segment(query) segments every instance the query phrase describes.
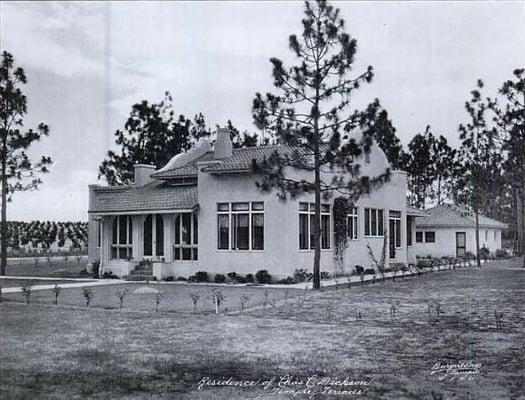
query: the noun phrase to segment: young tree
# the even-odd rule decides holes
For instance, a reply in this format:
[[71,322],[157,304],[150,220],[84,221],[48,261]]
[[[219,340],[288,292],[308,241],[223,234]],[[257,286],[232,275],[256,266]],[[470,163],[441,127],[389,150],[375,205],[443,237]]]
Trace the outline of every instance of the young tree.
[[212,134],[206,126],[204,116],[200,114],[196,115],[192,121],[183,115],[176,116],[173,106],[173,99],[169,92],[165,92],[165,98],[159,103],[150,103],[145,100],[132,106],[131,112],[123,131],[119,130],[115,131],[115,143],[121,147],[119,155],[113,151],[108,151],[108,158],[103,161],[99,167],[99,178],[104,177],[109,185],[120,185],[132,183],[134,175],[134,164],[141,163],[151,164],[159,168],[165,165],[173,156],[190,149],[199,138],[208,136]]
[[471,92],[472,98],[464,104],[470,119],[469,123],[459,125],[460,138],[462,142],[459,154],[464,173],[462,183],[464,190],[464,202],[471,207],[475,214],[476,230],[475,238],[476,242],[476,257],[478,268],[480,264],[479,225],[479,214],[489,199],[492,188],[497,183],[502,162],[502,158],[498,146],[498,138],[497,131],[487,125],[486,117],[487,105],[481,97],[480,91],[483,87],[483,82],[478,80],[476,89]]
[[8,238],[7,215],[7,202],[11,201],[13,193],[20,191],[36,190],[42,182],[38,174],[48,172],[48,167],[51,163],[51,158],[43,156],[38,162],[31,161],[26,151],[32,143],[49,134],[49,129],[46,124],[40,123],[37,129],[24,130],[23,119],[27,111],[27,99],[20,87],[28,82],[23,68],[15,67],[14,58],[10,53],[3,51],[0,69],[0,152],[1,168],[0,172],[1,190],[1,224],[0,228],[1,240],[0,267],[0,275],[5,275],[5,271],[7,259],[7,242]]
[[[280,94],[267,93],[265,97],[257,93],[253,102],[253,117],[257,127],[273,133],[280,144],[289,145],[288,151],[275,152],[268,158],[259,163],[254,162],[255,171],[262,173],[262,181],[258,182],[259,189],[265,191],[277,188],[279,197],[286,199],[288,194],[293,197],[302,193],[314,193],[315,211],[313,229],[314,244],[313,289],[320,289],[320,261],[321,249],[320,236],[321,196],[328,197],[335,191],[355,199],[362,193],[383,182],[390,175],[388,170],[379,176],[372,178],[365,176],[359,178],[359,167],[355,159],[370,151],[371,135],[366,133],[358,141],[350,136],[352,131],[364,117],[361,112],[347,113],[351,94],[363,84],[370,82],[373,76],[372,66],[357,77],[351,78],[347,75],[351,71],[358,43],[345,30],[344,20],[339,16],[339,11],[325,1],[305,2],[302,34],[298,38],[297,34],[289,36],[289,46],[299,63],[287,69],[279,59],[272,58],[274,85]],[[332,179],[325,179],[322,171],[332,171]],[[304,177],[313,175],[313,180]],[[298,175],[288,174],[293,171]]]
[[431,151],[431,159],[433,160],[434,168],[433,184],[430,195],[431,199],[436,200],[438,205],[441,205],[448,196],[451,189],[451,184],[454,174],[457,169],[456,150],[449,146],[447,140],[444,136],[441,135],[433,141]]
[[[503,149],[506,154],[506,159],[504,163],[504,170],[505,182],[511,189],[511,196],[515,197],[514,205],[515,211],[514,215],[517,222],[519,249],[521,255],[525,255],[525,69],[521,68],[513,70],[514,80],[505,81],[499,91],[501,98],[502,104],[495,100],[489,100],[489,107],[494,111],[495,116],[494,120],[498,128],[503,139]],[[522,263],[525,269],[525,256]]]
[[435,174],[435,165],[432,156],[432,150],[436,139],[430,130],[430,126],[427,126],[423,134],[419,133],[413,137],[408,146],[409,151],[406,162],[406,171],[408,175],[409,201],[412,205],[424,209],[426,204],[426,198],[431,188]]

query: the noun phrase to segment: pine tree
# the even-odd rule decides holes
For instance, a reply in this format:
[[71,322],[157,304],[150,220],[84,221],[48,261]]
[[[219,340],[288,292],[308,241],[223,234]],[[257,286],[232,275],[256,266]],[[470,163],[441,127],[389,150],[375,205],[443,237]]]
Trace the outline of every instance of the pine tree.
[[431,151],[431,158],[433,161],[433,186],[431,189],[430,198],[436,201],[438,205],[442,204],[443,202],[450,194],[452,186],[452,179],[458,167],[457,162],[457,151],[449,146],[447,140],[444,136],[441,135],[433,140]]
[[46,124],[40,123],[37,129],[24,131],[23,118],[27,111],[27,98],[23,93],[20,86],[28,82],[24,71],[21,67],[15,68],[14,58],[10,53],[3,51],[0,69],[0,155],[1,165],[0,175],[1,187],[1,218],[0,229],[1,241],[0,264],[0,275],[4,275],[7,261],[7,242],[8,238],[7,215],[7,202],[11,200],[14,192],[21,191],[36,190],[42,182],[38,175],[48,172],[48,167],[51,163],[51,158],[43,156],[38,162],[33,162],[26,152],[33,142],[39,141],[41,137],[49,135],[49,129]]
[[[258,92],[253,102],[253,116],[257,127],[273,133],[279,143],[290,146],[291,151],[285,152],[275,151],[272,156],[260,163],[254,163],[254,169],[262,174],[262,180],[257,184],[262,191],[277,188],[279,196],[284,199],[306,193],[314,193],[315,211],[313,229],[314,244],[313,281],[314,290],[320,288],[321,231],[320,227],[321,197],[328,197],[334,192],[339,192],[354,199],[372,187],[383,182],[389,175],[389,170],[377,177],[359,177],[359,167],[356,160],[370,149],[372,138],[365,133],[359,141],[351,137],[351,133],[360,120],[367,119],[360,112],[348,113],[350,95],[363,84],[372,81],[373,73],[372,66],[354,79],[347,76],[351,70],[357,48],[357,41],[345,32],[345,21],[339,16],[340,12],[325,1],[305,2],[302,34],[289,36],[289,45],[297,61],[296,65],[286,68],[281,60],[272,57],[274,85],[279,94],[267,93],[264,97]],[[325,180],[320,170],[329,170],[334,173],[332,180]],[[289,174],[290,171],[302,171],[301,176],[309,176],[303,178]]]
[[413,137],[408,146],[409,151],[407,156],[406,165],[406,170],[408,177],[409,201],[413,206],[424,209],[426,205],[426,199],[430,192],[435,176],[435,165],[432,154],[436,139],[430,130],[430,126],[427,126],[423,134],[419,133]]
[[484,208],[490,198],[490,192],[499,179],[499,173],[502,163],[502,158],[498,143],[498,135],[496,130],[487,124],[486,115],[488,107],[482,98],[480,91],[483,87],[483,82],[478,80],[476,89],[471,92],[472,98],[465,103],[465,108],[470,117],[470,121],[459,126],[460,138],[462,142],[459,154],[459,158],[462,164],[464,173],[462,183],[464,190],[464,202],[473,209],[475,215],[476,229],[476,257],[478,268],[480,265],[479,224],[480,211]]

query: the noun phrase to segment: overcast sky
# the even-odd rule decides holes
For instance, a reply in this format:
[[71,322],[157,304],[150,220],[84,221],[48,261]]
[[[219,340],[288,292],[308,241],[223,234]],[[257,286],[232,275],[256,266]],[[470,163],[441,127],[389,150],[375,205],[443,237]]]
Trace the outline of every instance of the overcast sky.
[[[10,2],[0,2],[0,48],[13,53],[17,64],[25,69],[29,82],[24,89],[29,99],[29,111],[25,121],[26,127],[35,127],[40,120],[49,124],[52,133],[30,149],[33,155],[48,154],[55,161],[39,192],[16,194],[8,209],[8,220],[50,219],[55,220],[87,220],[88,184],[97,182],[97,168],[112,144],[114,131],[123,126],[132,104],[141,100],[160,101],[166,89],[172,93],[177,112],[190,116],[202,111],[209,125],[224,124],[229,118],[241,129],[254,130],[250,112],[254,92],[271,90],[271,66],[268,58],[275,56],[286,60],[290,55],[287,45],[288,34],[300,32],[302,2],[112,2],[108,3]],[[358,108],[378,97],[389,112],[404,144],[429,123],[435,133],[444,135],[456,146],[458,142],[457,126],[466,118],[463,106],[478,77],[486,82],[486,94],[493,95],[504,80],[510,78],[513,69],[525,66],[525,2],[414,2],[377,2],[337,2],[347,23],[347,30],[359,41],[355,72],[359,72],[371,64],[377,71],[373,83],[361,91],[353,106]]]

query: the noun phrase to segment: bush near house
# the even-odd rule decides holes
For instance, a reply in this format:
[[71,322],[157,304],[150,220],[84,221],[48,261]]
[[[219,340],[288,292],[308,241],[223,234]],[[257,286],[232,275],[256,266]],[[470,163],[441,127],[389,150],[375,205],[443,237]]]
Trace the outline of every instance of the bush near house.
[[256,274],[255,276],[258,283],[261,284],[270,284],[272,279],[270,274],[269,274],[267,270],[259,270]]
[[215,283],[225,283],[226,279],[226,277],[222,274],[216,274],[214,278]]

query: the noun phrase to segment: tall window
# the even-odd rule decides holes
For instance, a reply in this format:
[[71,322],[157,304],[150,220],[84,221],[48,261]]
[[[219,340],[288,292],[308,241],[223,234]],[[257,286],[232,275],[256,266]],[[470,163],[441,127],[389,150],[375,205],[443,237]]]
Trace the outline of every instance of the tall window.
[[198,259],[198,219],[196,214],[192,213],[179,213],[175,219],[175,232],[174,255],[174,260],[182,260],[186,261]]
[[397,211],[389,211],[390,232],[391,240],[395,248],[401,248],[401,212]]
[[384,213],[382,209],[364,208],[365,228],[365,236],[371,237],[384,236]]
[[144,256],[155,256],[159,257],[164,255],[164,228],[162,216],[159,214],[150,214],[146,216],[144,223]]
[[112,226],[112,234],[111,257],[113,259],[129,259],[133,256],[132,251],[132,221],[130,216],[120,215],[114,218]]
[[102,239],[102,225],[101,221],[97,221],[97,247],[99,248],[101,247]]
[[[314,233],[315,211],[315,203],[299,203],[299,249],[303,250],[310,249],[314,249]],[[330,204],[321,204],[321,249],[330,249],[331,228],[330,227]]]
[[219,250],[264,250],[264,202],[236,202],[234,203],[218,203],[217,208],[218,222],[217,229]]
[[435,232],[433,231],[426,231],[425,234],[425,243],[434,243],[435,241]]
[[421,231],[416,231],[416,243],[423,243],[423,232]]
[[354,240],[358,239],[358,209],[355,207],[351,207],[350,212],[347,217],[347,233],[350,240]]
[[498,240],[497,239],[497,232],[495,229],[494,234],[494,241]]

